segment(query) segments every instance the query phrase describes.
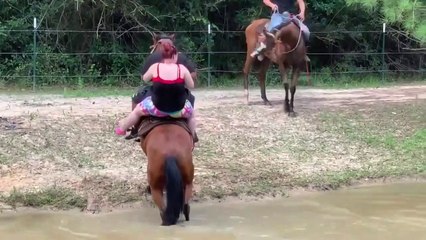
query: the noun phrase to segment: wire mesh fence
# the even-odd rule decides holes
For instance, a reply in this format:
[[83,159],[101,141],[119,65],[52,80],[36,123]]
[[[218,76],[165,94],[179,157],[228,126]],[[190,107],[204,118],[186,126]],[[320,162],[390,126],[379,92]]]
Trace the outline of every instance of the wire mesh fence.
[[[36,27],[32,29],[0,29],[0,43],[3,47],[0,53],[0,83],[12,83],[23,84],[35,88],[45,85],[78,85],[91,84],[114,85],[118,83],[125,85],[135,85],[140,79],[139,70],[144,60],[150,53],[149,47],[152,43],[152,35],[146,31],[130,31],[126,32],[110,31],[41,29]],[[390,76],[399,75],[409,76],[424,79],[426,71],[425,51],[421,49],[414,51],[400,48],[394,49],[386,47],[386,34],[392,34],[394,31],[320,31],[311,33],[312,45],[308,52],[311,62],[302,74],[302,78],[308,76],[314,79],[319,78],[351,78],[355,75],[361,77],[376,75],[380,78],[384,79]],[[172,31],[178,36],[177,43],[178,48],[196,62],[201,82],[208,86],[215,82],[220,82],[220,78],[231,79],[241,75],[246,55],[244,31],[219,31],[206,28],[206,30]],[[363,49],[362,44],[354,44],[352,50],[350,46],[343,49],[336,49],[333,45],[333,41],[329,41],[329,52],[316,52],[315,40],[323,41],[336,33],[348,35],[348,43],[358,35],[371,35],[370,39],[376,42],[376,47]],[[279,76],[276,67],[272,66],[269,72],[270,76]],[[231,36],[233,41],[227,41]]]

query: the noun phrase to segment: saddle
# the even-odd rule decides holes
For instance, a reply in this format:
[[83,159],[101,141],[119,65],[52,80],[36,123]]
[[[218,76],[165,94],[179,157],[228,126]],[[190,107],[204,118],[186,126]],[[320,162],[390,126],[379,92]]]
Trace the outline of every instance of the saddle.
[[264,25],[259,26],[258,32],[263,32],[264,28],[267,32],[274,32],[273,35],[275,35],[281,28],[286,26],[290,24],[290,23],[294,23],[301,30],[300,21],[296,16],[296,15],[286,12],[283,13],[274,13],[271,17],[271,19],[267,21]]
[[175,124],[183,128],[190,134],[193,139],[194,143],[199,141],[198,140],[197,136],[192,136],[192,134],[188,124],[187,119],[182,118],[160,117],[150,116],[146,116],[148,117],[143,117],[138,129],[138,136],[140,137],[141,141],[144,141],[145,137],[156,127],[165,124]]

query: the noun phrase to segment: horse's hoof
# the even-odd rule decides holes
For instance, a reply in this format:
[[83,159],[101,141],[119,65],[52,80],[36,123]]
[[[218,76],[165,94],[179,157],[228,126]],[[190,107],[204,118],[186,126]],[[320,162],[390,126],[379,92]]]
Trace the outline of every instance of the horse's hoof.
[[185,215],[185,220],[188,221],[189,221],[190,217],[189,219],[190,209],[190,208],[189,204],[184,204],[183,211],[184,217]]
[[288,115],[290,117],[296,117],[297,115],[297,113],[293,111],[294,112],[289,112]]
[[271,102],[268,100],[262,100],[264,101],[264,105],[271,106],[272,106]]
[[286,103],[288,104],[284,103],[284,111],[285,113],[289,113],[290,112],[289,108],[290,110],[290,107],[288,103]]
[[169,224],[167,222],[163,211],[160,211],[160,216],[162,220],[162,224],[160,225],[164,226],[168,226]]
[[165,213],[164,211],[160,211],[160,215],[162,220],[162,222],[161,226],[170,226],[173,224],[168,221],[166,215],[165,217]]
[[290,113],[289,108],[289,107],[284,106],[284,112],[286,113]]

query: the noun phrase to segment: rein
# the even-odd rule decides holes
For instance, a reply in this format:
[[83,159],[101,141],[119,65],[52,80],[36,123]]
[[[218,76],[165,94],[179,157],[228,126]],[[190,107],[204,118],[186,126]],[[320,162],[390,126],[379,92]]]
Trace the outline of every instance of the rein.
[[[300,42],[302,35],[302,31],[299,27],[299,35],[297,43],[294,48],[289,51],[285,52],[281,52],[281,54],[287,54],[292,52],[296,50],[300,43]],[[277,40],[276,37],[275,40]],[[283,41],[281,40],[280,40],[281,42]]]
[[154,52],[159,44],[159,42],[157,42],[157,43],[150,46],[149,48],[152,49],[150,53],[151,54]]

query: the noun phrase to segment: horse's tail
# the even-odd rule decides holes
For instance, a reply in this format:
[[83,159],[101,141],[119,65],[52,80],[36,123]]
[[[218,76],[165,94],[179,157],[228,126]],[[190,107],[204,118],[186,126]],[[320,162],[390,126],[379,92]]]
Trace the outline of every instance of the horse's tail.
[[177,160],[176,157],[166,157],[165,166],[166,184],[167,200],[167,204],[165,213],[165,217],[169,224],[176,224],[177,220],[178,220],[183,207],[184,201],[184,189],[182,176],[177,164]]

